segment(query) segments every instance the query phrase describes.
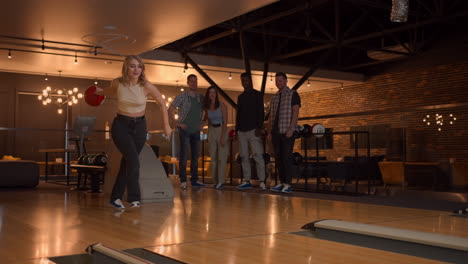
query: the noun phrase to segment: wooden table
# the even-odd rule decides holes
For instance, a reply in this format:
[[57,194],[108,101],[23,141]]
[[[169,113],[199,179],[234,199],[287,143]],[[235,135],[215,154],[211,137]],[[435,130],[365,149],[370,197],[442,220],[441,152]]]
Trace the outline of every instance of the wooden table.
[[439,169],[440,163],[438,162],[404,162],[404,169],[405,179],[407,179],[406,175],[409,175],[408,171],[412,168],[427,168],[431,170],[432,172],[432,189],[436,189],[438,185],[438,179],[440,175],[440,171]]
[[48,167],[49,163],[48,159],[49,153],[65,153],[65,162],[61,163],[53,163],[56,164],[61,164],[65,165],[65,175],[67,179],[67,185],[69,185],[70,171],[70,153],[77,151],[74,149],[39,149],[40,154],[41,153],[45,153],[45,180],[47,183],[49,174],[48,173]]
[[[301,166],[312,167],[316,172],[316,178],[317,176],[316,185],[316,190],[319,190],[320,180],[322,178],[321,174],[326,174],[326,177],[332,179],[345,180],[343,181],[354,180],[355,182],[355,194],[359,193],[358,192],[358,188],[359,180],[363,178],[356,172],[362,168],[367,175],[366,179],[368,184],[368,194],[370,194],[371,185],[371,181],[368,169],[368,166],[370,166],[370,160],[365,162],[359,161],[344,161],[322,160],[310,160],[308,161],[303,161]],[[307,191],[307,177],[305,177],[305,190]]]
[[439,162],[413,162],[391,161],[380,161],[379,164],[382,175],[384,182],[384,184],[388,183],[389,184],[401,184],[404,189],[408,182],[409,169],[410,170],[413,168],[429,168],[432,172],[432,188],[436,189],[438,185],[438,179],[440,175]]

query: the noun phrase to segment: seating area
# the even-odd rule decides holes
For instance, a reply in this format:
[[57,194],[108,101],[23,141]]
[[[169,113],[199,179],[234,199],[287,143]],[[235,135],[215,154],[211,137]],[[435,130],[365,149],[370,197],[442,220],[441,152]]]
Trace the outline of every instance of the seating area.
[[[413,162],[391,161],[379,161],[379,167],[382,173],[382,176],[384,187],[395,185],[401,186],[403,190],[407,187],[421,187],[426,186],[430,187],[434,190],[452,187],[455,182],[462,185],[464,184],[464,180],[467,176],[462,164],[458,165],[452,164],[452,172],[442,172],[442,164],[438,162]],[[453,183],[449,184],[450,178],[453,178]]]
[[36,187],[39,182],[39,165],[35,161],[23,160],[0,160],[0,169],[1,173],[0,180],[0,187]]
[[344,190],[344,185],[351,183],[356,183],[356,181],[362,181],[369,185],[375,186],[382,184],[382,175],[377,163],[383,160],[385,156],[379,155],[377,156],[359,156],[358,158],[351,156],[346,156],[338,161],[333,160],[329,160],[325,157],[319,157],[318,161],[313,157],[309,157],[307,162],[305,161],[296,162],[296,166],[294,166],[295,174],[297,178],[295,183],[299,183],[301,179],[305,180],[312,179],[319,179],[319,183],[315,186],[320,189],[319,185],[323,184],[327,190],[335,189]]

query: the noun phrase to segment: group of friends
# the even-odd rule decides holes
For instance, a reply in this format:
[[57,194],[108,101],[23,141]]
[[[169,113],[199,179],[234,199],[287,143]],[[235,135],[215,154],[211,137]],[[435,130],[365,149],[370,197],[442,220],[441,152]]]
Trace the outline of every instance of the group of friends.
[[[160,104],[164,130],[167,136],[171,134],[170,120],[178,133],[180,142],[179,157],[179,173],[181,188],[187,188],[187,169],[188,150],[190,146],[190,186],[195,187],[207,187],[198,180],[198,167],[200,132],[204,126],[208,125],[208,137],[211,173],[215,189],[223,189],[226,179],[227,160],[230,146],[227,124],[227,106],[220,100],[217,88],[212,86],[207,89],[204,96],[197,92],[198,86],[198,77],[192,73],[186,78],[189,89],[176,97],[167,110],[160,91],[145,78],[145,66],[140,57],[132,55],[126,57],[122,69],[122,76],[114,80],[108,88],[97,88],[97,94],[117,96],[117,114],[112,123],[111,134],[115,145],[122,154],[119,172],[113,187],[110,200],[111,205],[117,208],[125,208],[122,198],[126,187],[128,201],[131,207],[140,207],[139,168],[139,155],[145,142],[147,133],[145,117],[146,102],[148,94]],[[287,86],[288,81],[286,73],[278,72],[275,76],[275,82],[278,92],[271,97],[269,118],[265,126],[263,94],[253,88],[250,73],[241,74],[241,81],[244,91],[238,96],[235,129],[235,136],[239,145],[239,151],[244,182],[237,186],[238,189],[249,189],[254,187],[251,181],[251,156],[255,162],[256,171],[259,181],[259,189],[267,190],[265,170],[264,149],[263,139],[268,140],[272,143],[279,175],[280,183],[270,188],[271,191],[287,193],[291,193],[293,159],[292,155],[295,139],[293,135],[297,128],[297,123],[301,100],[297,91]],[[176,110],[179,118],[174,119]]]

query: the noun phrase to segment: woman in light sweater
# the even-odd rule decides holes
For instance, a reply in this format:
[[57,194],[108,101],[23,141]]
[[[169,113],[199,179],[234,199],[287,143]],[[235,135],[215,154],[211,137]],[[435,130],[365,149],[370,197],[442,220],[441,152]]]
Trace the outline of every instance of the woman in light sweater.
[[166,105],[158,89],[146,79],[145,72],[145,66],[141,58],[134,55],[126,56],[122,69],[122,76],[112,81],[110,87],[104,89],[100,88],[96,88],[96,94],[101,95],[111,95],[116,96],[118,109],[117,114],[112,123],[111,132],[112,138],[116,146],[122,154],[119,172],[113,187],[110,199],[110,203],[114,208],[125,209],[122,199],[125,189],[127,189],[127,198],[131,207],[140,207],[139,168],[140,170],[139,155],[146,141],[147,130],[145,116],[147,97],[149,94],[158,102],[161,108],[164,131],[168,137],[171,132]]
[[207,89],[205,96],[203,108],[205,114],[204,121],[208,120],[208,139],[211,162],[210,160],[211,168],[211,173],[215,188],[220,189],[224,187],[226,175],[227,155],[228,157],[229,147],[227,133],[227,109],[224,103],[220,102],[215,87],[212,86]]

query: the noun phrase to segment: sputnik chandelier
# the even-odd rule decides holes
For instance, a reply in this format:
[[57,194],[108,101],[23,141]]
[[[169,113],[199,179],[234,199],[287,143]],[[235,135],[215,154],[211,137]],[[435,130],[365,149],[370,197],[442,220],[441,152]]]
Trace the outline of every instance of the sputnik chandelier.
[[[173,98],[168,96],[167,98],[164,94],[162,94],[162,98],[164,99],[166,107],[169,108],[173,100]],[[177,120],[178,120],[178,117],[177,110],[176,108],[176,113],[174,115],[174,119]]]
[[453,114],[449,114],[447,115],[444,120],[444,116],[441,114],[436,113],[431,119],[431,115],[427,114],[425,118],[424,117],[422,121],[427,124],[425,125],[431,126],[432,124],[436,126],[438,131],[442,131],[442,128],[445,122],[446,125],[453,125],[454,123],[457,119]]
[[[63,107],[72,106],[73,104],[77,104],[79,99],[83,98],[83,94],[79,92],[77,87],[68,90],[60,88],[52,88],[51,86],[47,86],[43,91],[42,89],[42,94],[37,97],[40,102],[45,106],[49,104],[54,104],[58,106],[57,113],[62,115],[63,111]],[[59,76],[61,76],[61,71],[59,71]]]

